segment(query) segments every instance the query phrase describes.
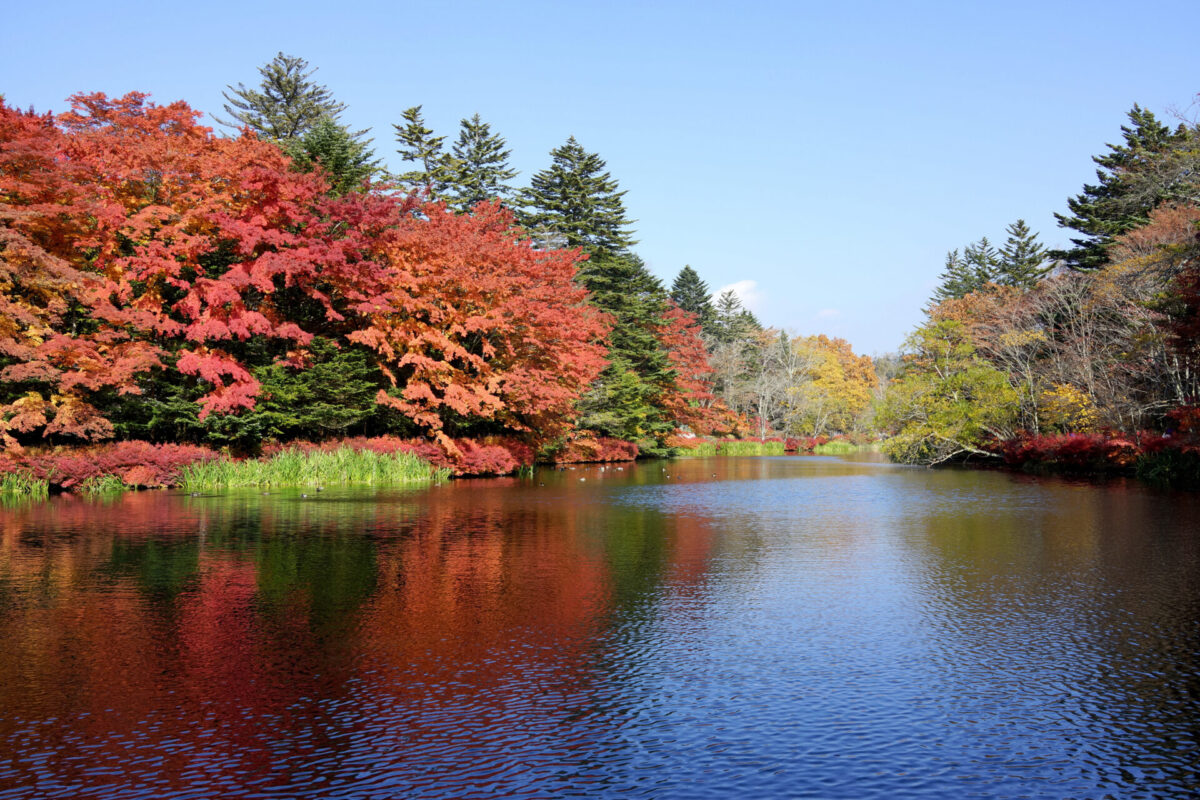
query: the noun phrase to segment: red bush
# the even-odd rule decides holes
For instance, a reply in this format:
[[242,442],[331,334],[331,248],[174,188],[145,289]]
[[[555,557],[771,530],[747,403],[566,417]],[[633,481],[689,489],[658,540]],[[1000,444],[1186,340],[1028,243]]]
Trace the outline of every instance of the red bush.
[[207,448],[189,445],[164,444],[156,445],[140,441],[123,441],[96,446],[10,455],[0,460],[0,472],[27,471],[56,487],[70,489],[78,486],[88,480],[111,476],[119,478],[129,486],[162,487],[175,485],[181,470],[192,463],[218,458],[218,454]]
[[553,463],[577,463],[600,462],[633,461],[638,457],[638,446],[634,443],[607,437],[599,437],[586,433],[578,433],[568,438],[563,448],[552,456]]
[[994,448],[1010,466],[1045,466],[1067,471],[1092,472],[1122,471],[1133,467],[1141,451],[1138,444],[1125,437],[1112,434],[1092,434],[1073,433],[1068,434],[1033,436],[1021,436],[998,443]]

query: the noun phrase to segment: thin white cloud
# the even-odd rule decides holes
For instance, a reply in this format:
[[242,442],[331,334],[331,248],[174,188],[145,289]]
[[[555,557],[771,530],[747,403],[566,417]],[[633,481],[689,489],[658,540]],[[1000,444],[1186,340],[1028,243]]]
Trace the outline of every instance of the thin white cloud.
[[743,280],[720,287],[713,293],[712,298],[715,302],[720,295],[727,291],[732,290],[739,299],[744,307],[755,313],[760,313],[765,296],[758,286],[757,281],[751,280]]
[[820,319],[829,319],[841,316],[841,312],[839,309],[829,308],[819,310],[816,316]]

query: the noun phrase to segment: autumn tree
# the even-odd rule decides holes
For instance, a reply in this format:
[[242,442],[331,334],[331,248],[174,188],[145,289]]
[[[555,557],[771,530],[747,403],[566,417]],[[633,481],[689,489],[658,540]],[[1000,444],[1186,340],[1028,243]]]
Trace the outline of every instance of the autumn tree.
[[469,424],[488,426],[495,432],[517,433],[539,444],[562,434],[572,423],[578,398],[605,365],[603,341],[609,325],[605,316],[586,303],[586,291],[574,282],[578,256],[574,251],[539,251],[515,238],[512,215],[495,204],[478,206],[473,215],[457,215],[437,204],[427,204],[419,218],[408,214],[377,240],[377,257],[391,268],[388,291],[356,306],[368,324],[347,337],[375,351],[393,388],[378,394],[378,402],[396,409],[452,451],[451,435]]
[[884,444],[885,452],[895,460],[932,465],[968,455],[988,457],[994,455],[983,446],[992,441],[1008,438],[1014,432],[1016,395],[1005,374],[978,356],[961,323],[941,320],[922,325],[907,339],[904,374],[892,383],[876,420],[876,425],[894,434]]
[[870,404],[878,381],[871,357],[855,355],[848,341],[819,335],[795,339],[788,345],[796,352],[793,362],[801,366],[789,376],[786,401],[786,425],[789,430],[809,436],[818,436],[854,431]]
[[[329,200],[323,178],[294,172],[278,147],[252,136],[224,140],[196,123],[197,114],[181,102],[161,107],[136,92],[114,100],[100,94],[75,96],[70,112],[39,123],[43,164],[26,172],[33,183],[5,196],[7,206],[23,206],[9,217],[11,235],[38,244],[69,283],[70,298],[47,298],[42,319],[26,327],[6,378],[30,387],[20,411],[23,429],[73,433],[94,439],[113,430],[94,403],[103,393],[139,393],[160,368],[176,375],[159,386],[196,385],[197,418],[254,407],[259,385],[250,371],[255,365],[300,358],[313,333],[340,324],[349,305],[368,300],[381,290],[380,270],[364,268],[361,252],[386,217],[379,199]],[[51,187],[40,199],[35,189]],[[27,121],[17,128],[33,131]]]
[[221,122],[228,127],[247,127],[266,139],[283,142],[301,138],[326,117],[335,121],[345,109],[345,105],[336,101],[328,88],[311,80],[316,68],[310,69],[306,60],[280,52],[270,63],[258,68],[262,79],[258,89],[248,88],[240,82],[235,89],[231,84],[224,93],[226,101],[224,111],[234,122]]
[[19,438],[34,433],[95,439],[111,435],[112,425],[92,403],[92,394],[106,390],[122,394],[139,392],[136,376],[161,364],[156,346],[135,339],[127,329],[123,316],[109,305],[90,315],[86,308],[103,295],[104,279],[91,271],[81,244],[97,242],[96,228],[113,217],[90,189],[89,166],[79,159],[67,157],[70,143],[52,116],[14,110],[0,102],[0,444],[5,449],[20,449]]
[[703,339],[700,322],[695,315],[683,309],[672,300],[663,317],[664,323],[658,334],[660,345],[667,354],[672,372],[672,381],[663,394],[661,402],[663,409],[676,427],[686,427],[699,434],[710,434],[721,425],[721,412],[714,408],[716,399],[713,393],[712,376],[713,371]]
[[449,156],[449,173],[446,192],[448,203],[460,213],[468,213],[477,203],[496,199],[507,201],[513,188],[508,184],[518,173],[509,166],[510,151],[502,137],[492,132],[490,126],[476,114],[469,119],[461,119],[459,137],[451,148]]

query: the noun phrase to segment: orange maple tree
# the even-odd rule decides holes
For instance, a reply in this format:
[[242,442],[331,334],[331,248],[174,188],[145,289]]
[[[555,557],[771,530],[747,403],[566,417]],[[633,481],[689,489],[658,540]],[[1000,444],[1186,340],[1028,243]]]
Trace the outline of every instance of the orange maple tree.
[[573,281],[580,254],[577,250],[538,250],[519,238],[510,213],[497,204],[482,203],[469,215],[457,215],[432,202],[385,234],[376,254],[391,270],[389,291],[356,307],[368,324],[347,337],[376,351],[396,391],[379,393],[378,401],[400,411],[453,451],[444,427],[453,417],[484,419],[540,442],[555,438],[569,428],[577,399],[606,364],[603,341],[610,323],[607,317],[585,302],[587,292]]
[[247,134],[235,139],[217,138],[185,103],[156,106],[138,92],[113,100],[101,94],[75,95],[70,112],[54,117],[0,108],[0,312],[0,354],[6,358],[0,380],[28,385],[28,393],[0,408],[0,427],[6,447],[16,444],[10,433],[36,430],[102,439],[112,427],[88,400],[101,388],[138,394],[138,376],[165,365],[212,386],[200,399],[201,415],[253,407],[258,385],[236,353],[237,346],[256,336],[272,344],[279,357],[297,362],[313,332],[298,324],[297,303],[306,303],[318,309],[307,321],[316,325],[344,321],[346,306],[367,302],[386,288],[388,272],[364,257],[368,241],[404,213],[405,202],[381,196],[331,200],[320,175],[297,173],[277,147]]

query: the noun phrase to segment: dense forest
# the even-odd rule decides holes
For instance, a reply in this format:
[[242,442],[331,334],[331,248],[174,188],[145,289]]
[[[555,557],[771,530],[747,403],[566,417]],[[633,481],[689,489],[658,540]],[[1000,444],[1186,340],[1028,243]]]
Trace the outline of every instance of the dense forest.
[[199,124],[200,114],[181,101],[159,106],[142,93],[74,95],[70,111],[58,115],[0,107],[0,438],[9,456],[109,440],[218,447],[235,456],[254,455],[281,442],[387,437],[434,444],[452,464],[478,443],[502,444],[522,462],[587,442],[633,443],[618,452],[666,455],[702,437],[826,436],[863,429],[878,383],[871,359],[854,355],[845,341],[820,337],[794,339],[761,325],[730,291],[713,300],[701,276],[685,266],[668,290],[639,259],[621,188],[600,157],[569,137],[525,188],[515,188],[505,140],[477,115],[464,119],[453,143],[427,127],[416,105],[394,125],[397,153],[411,170],[388,174],[365,134],[341,123],[344,108],[303,59],[282,54],[260,69],[260,85],[228,87],[223,135]]
[[908,339],[901,363],[875,421],[889,437],[884,450],[900,461],[931,464],[967,458],[1085,472],[1137,472],[1145,477],[1192,484],[1200,480],[1198,441],[1200,381],[1197,341],[1200,319],[1200,125],[1186,120],[1170,126],[1135,104],[1121,130],[1122,140],[1094,158],[1098,179],[1066,202],[1070,213],[1056,215],[1060,225],[1072,232],[1071,248],[1047,252],[1021,219],[1007,227],[1007,241],[997,249],[986,237],[947,255],[941,282],[927,309],[927,320]]
[[281,54],[260,69],[259,85],[227,87],[222,134],[199,124],[200,114],[181,101],[159,106],[142,93],[74,95],[69,111],[55,115],[0,106],[0,436],[9,473],[41,453],[113,440],[253,457],[288,443],[396,441],[464,472],[505,471],[538,458],[608,458],[678,454],[721,439],[789,440],[802,449],[829,437],[886,438],[885,451],[900,462],[935,464],[967,458],[1076,467],[1195,474],[1200,195],[1200,129],[1191,121],[1169,126],[1135,105],[1120,143],[1096,158],[1098,180],[1069,201],[1059,223],[1074,233],[1070,250],[1047,251],[1022,219],[1010,224],[1000,247],[985,237],[947,255],[939,287],[901,354],[872,359],[825,335],[798,337],[762,325],[731,290],[717,296],[689,265],[666,287],[639,258],[622,191],[601,157],[570,136],[520,188],[505,139],[477,114],[463,118],[454,141],[426,126],[420,104],[405,110],[393,130],[402,173],[386,171],[366,134],[341,122],[345,109],[302,58]]

